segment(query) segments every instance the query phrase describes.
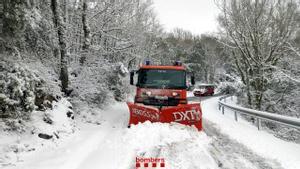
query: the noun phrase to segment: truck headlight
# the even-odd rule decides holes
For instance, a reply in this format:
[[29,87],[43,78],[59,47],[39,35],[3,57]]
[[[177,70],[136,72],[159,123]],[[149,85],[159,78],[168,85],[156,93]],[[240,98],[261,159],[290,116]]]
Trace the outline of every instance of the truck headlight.
[[175,96],[179,96],[179,93],[175,92],[172,92],[172,96],[177,97]]
[[147,96],[151,96],[152,92],[151,94],[151,91],[147,91],[146,94]]

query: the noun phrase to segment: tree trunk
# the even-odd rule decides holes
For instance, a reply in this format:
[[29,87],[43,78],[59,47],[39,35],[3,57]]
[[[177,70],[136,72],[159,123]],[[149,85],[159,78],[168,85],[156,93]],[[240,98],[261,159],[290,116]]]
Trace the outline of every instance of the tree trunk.
[[[4,6],[3,1],[1,1],[0,4],[0,37],[4,37],[3,36],[2,32],[3,33],[2,29],[3,31],[3,23],[4,13],[3,8],[4,8],[3,4]],[[2,48],[1,46],[0,50]]]
[[68,55],[66,47],[65,31],[65,27],[62,16],[61,16],[59,8],[58,0],[51,0],[51,7],[53,14],[53,18],[54,24],[57,30],[58,40],[59,40],[60,54],[61,55],[60,62],[60,78],[62,86],[62,91],[66,93],[68,92],[68,74],[67,61]]
[[87,0],[83,0],[82,18],[83,29],[84,35],[84,40],[82,48],[83,52],[80,60],[80,64],[83,65],[86,60],[87,53],[90,46],[91,40],[90,30],[87,19],[87,13],[88,9]]

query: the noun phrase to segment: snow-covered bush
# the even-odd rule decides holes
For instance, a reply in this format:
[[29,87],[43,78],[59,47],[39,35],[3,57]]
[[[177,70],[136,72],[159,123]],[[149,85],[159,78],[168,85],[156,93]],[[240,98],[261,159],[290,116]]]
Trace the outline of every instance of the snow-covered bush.
[[[300,77],[300,72],[299,68],[300,62],[299,58],[292,61],[287,59],[280,62],[282,68],[277,68],[270,78],[269,81],[268,89],[265,91],[263,99],[263,109],[266,111],[287,116],[295,117],[296,118],[300,118],[300,105],[299,107],[300,99],[300,82],[299,75]],[[264,124],[270,129],[275,132],[275,135],[283,139],[300,143],[300,130],[269,123]]]
[[84,120],[82,121],[97,123],[98,116],[101,116],[101,112],[97,110],[101,109],[115,101],[123,101],[127,98],[127,94],[130,92],[129,83],[128,72],[126,67],[121,63],[110,63],[104,60],[100,61],[96,58],[94,61],[91,56],[87,61],[84,66],[76,65],[75,63],[70,67],[74,68],[70,70],[71,74],[71,86],[73,90],[71,94],[71,101],[74,106],[74,109],[78,116]]
[[216,90],[217,93],[226,94],[231,94],[240,95],[242,91],[244,86],[238,77],[233,75],[227,74],[218,74],[217,76],[219,83]]
[[23,65],[9,61],[5,60],[1,60],[0,63],[0,116],[6,124],[12,130],[19,130],[23,124],[23,122],[29,120],[31,117],[31,112],[37,108],[41,109],[45,109],[47,107],[51,107],[51,102],[56,99],[56,97],[48,93],[46,84],[44,80],[38,75],[27,68]]
[[125,99],[128,92],[129,94],[129,82],[126,80],[129,78],[125,78],[128,73],[126,68],[122,63],[110,64],[101,63],[97,64],[89,64],[83,67],[78,68],[72,71],[72,78],[71,76],[72,87],[74,90],[72,94],[73,100],[74,102],[78,97],[81,101],[91,105],[95,105],[99,107],[105,105],[108,101],[115,100],[120,101]]
[[14,65],[7,62],[2,61],[0,64],[1,73],[0,74],[0,87],[1,91],[0,98],[0,105],[2,116],[6,116],[9,118],[14,118],[29,119],[31,110],[34,110],[35,104],[35,94],[38,90],[41,85],[42,85],[43,81],[34,74],[16,64]]
[[71,83],[73,90],[71,94],[72,102],[75,103],[75,108],[79,106],[80,107],[82,103],[85,104],[92,106],[92,105],[96,105],[100,106],[104,104],[109,100],[112,99],[112,96],[108,90],[108,86],[105,82],[105,78],[109,72],[105,65],[101,66],[100,66],[92,64],[87,66],[75,68],[74,70],[71,70]]

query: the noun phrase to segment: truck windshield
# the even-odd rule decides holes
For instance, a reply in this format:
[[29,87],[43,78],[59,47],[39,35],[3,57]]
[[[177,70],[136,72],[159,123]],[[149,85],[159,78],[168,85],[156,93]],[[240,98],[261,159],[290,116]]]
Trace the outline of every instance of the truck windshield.
[[158,88],[177,89],[186,89],[186,75],[184,70],[178,70],[152,69],[143,69],[139,70],[139,71],[137,87],[154,88]]

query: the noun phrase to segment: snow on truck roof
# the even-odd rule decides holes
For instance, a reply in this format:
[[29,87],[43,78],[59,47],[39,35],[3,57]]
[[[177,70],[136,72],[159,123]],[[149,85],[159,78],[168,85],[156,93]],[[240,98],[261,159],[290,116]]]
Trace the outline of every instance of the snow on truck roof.
[[215,84],[211,84],[203,83],[198,83],[200,84],[196,84],[196,86],[217,86]]

